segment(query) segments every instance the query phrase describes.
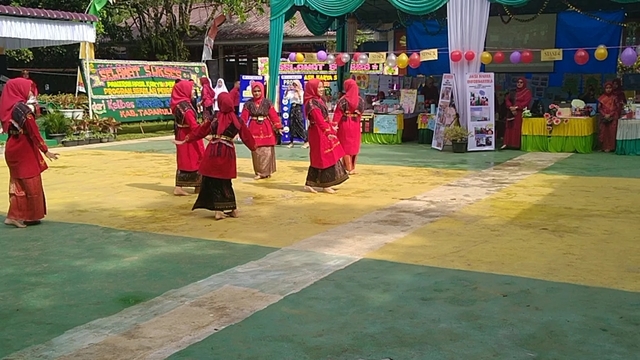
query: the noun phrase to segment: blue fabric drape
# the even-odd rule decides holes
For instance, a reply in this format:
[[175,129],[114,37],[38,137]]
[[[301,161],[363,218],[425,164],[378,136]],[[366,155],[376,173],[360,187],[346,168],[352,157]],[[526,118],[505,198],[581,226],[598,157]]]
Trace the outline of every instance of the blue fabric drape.
[[408,68],[408,74],[411,76],[416,76],[420,74],[429,75],[439,75],[450,72],[450,67],[448,53],[448,34],[446,22],[442,26],[435,20],[426,20],[422,21],[415,21],[408,25],[406,29],[407,43],[407,49],[412,50],[434,49],[435,48],[445,49],[445,51],[438,54],[438,60],[432,61],[426,61],[422,62],[420,67],[416,69]]
[[[599,74],[616,73],[619,50],[612,48],[619,46],[622,32],[622,27],[599,21],[572,11],[566,11],[558,14],[556,24],[556,48],[580,48],[595,47],[601,44],[610,47],[608,57],[603,62],[595,59],[593,50],[588,50],[590,57],[588,63],[582,66],[576,64],[574,60],[575,50],[565,50],[563,54],[563,60],[555,62],[555,68],[549,79],[549,86],[557,87],[562,85],[565,74]],[[592,15],[613,22],[623,22],[625,17],[624,10],[612,12],[596,12]]]

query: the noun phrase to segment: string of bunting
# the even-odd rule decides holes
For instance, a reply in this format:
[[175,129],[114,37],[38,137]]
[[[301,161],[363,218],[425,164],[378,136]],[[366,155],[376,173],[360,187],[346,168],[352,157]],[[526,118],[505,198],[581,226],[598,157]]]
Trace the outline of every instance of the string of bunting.
[[[463,60],[472,61],[476,58],[476,53],[470,50],[465,52],[458,50],[449,51],[446,47],[421,50],[406,50],[397,56],[393,53],[379,52],[366,53],[362,52],[345,52],[334,54],[327,53],[324,49],[314,53],[289,53],[288,58],[290,62],[322,62],[343,66],[351,61],[361,64],[375,64],[384,63],[389,67],[397,66],[402,69],[407,67],[418,68],[423,61],[431,61],[438,60],[439,54],[448,53],[451,61],[456,63]],[[590,59],[589,51],[593,51],[594,58],[599,61],[603,61],[608,58],[608,49],[604,44],[596,47],[555,49],[529,49],[525,50],[488,48],[480,54],[480,61],[486,65],[493,63],[500,64],[506,60],[505,51],[509,51],[509,61],[513,64],[523,63],[527,64],[534,60],[533,52],[541,52],[540,61],[562,61],[564,51],[574,51],[574,61],[579,65],[585,65]],[[636,48],[619,46],[608,47],[614,49],[624,48],[620,56],[621,63],[625,66],[632,66],[637,62],[640,52],[640,45]]]

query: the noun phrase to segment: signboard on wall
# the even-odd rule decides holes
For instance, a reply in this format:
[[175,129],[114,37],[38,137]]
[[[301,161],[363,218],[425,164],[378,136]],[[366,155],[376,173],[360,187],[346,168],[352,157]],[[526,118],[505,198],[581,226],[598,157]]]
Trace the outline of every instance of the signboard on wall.
[[176,79],[193,80],[195,84],[199,84],[199,77],[208,76],[206,65],[202,63],[186,63],[108,60],[83,60],[82,70],[87,69],[89,74],[85,74],[88,84],[87,90],[90,95],[93,113],[103,117],[112,117],[121,122],[130,122],[151,121],[173,119],[169,106],[171,92]]
[[[279,105],[281,119],[283,127],[290,129],[292,128],[291,121],[291,102],[287,95],[292,84],[295,80],[299,81],[304,89],[305,82],[304,75],[300,74],[287,74],[285,75],[280,75],[279,91],[280,107]],[[282,143],[289,143],[291,140],[291,131],[287,132],[284,132],[281,139]],[[304,116],[304,111],[302,111],[303,119],[303,123],[306,129],[306,120]],[[306,139],[300,139],[294,138],[295,141],[302,141]]]
[[447,127],[452,126],[455,120],[456,108],[457,105],[454,100],[456,97],[455,75],[451,74],[443,74],[441,83],[441,87],[439,95],[438,107],[436,113],[436,123],[431,147],[438,150],[442,150],[445,144],[444,133],[444,129]]

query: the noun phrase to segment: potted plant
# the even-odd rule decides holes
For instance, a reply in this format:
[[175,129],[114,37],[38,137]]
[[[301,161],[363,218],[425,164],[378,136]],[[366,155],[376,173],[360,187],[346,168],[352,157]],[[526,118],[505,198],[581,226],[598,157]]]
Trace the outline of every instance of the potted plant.
[[112,117],[108,117],[110,118],[105,118],[101,119],[100,124],[101,131],[110,135],[109,140],[109,141],[113,141],[117,135],[117,130],[121,129],[121,123],[117,121]]
[[77,146],[78,144],[78,140],[77,136],[73,135],[71,135],[66,137],[61,141],[62,145],[66,147]]
[[454,154],[455,153],[462,153],[466,152],[468,143],[468,139],[471,134],[466,129],[460,126],[454,126],[456,125],[445,128],[444,133],[445,140],[451,141]]
[[74,111],[76,104],[75,96],[71,94],[59,94],[55,98],[60,107],[60,112],[65,116],[69,118],[74,118]]
[[38,119],[39,124],[49,139],[54,139],[60,144],[61,142],[71,130],[71,120],[58,111],[54,111],[44,115]]
[[88,97],[85,95],[79,95],[75,98],[74,105],[75,105],[73,111],[73,119],[80,119],[84,117],[85,111],[86,110],[88,110],[88,106],[89,102]]

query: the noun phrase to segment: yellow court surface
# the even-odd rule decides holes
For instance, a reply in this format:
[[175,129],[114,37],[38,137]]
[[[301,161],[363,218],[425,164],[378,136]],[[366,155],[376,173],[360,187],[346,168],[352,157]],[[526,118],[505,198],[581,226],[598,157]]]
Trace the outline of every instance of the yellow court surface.
[[640,179],[626,178],[584,177],[536,174],[490,197],[434,222],[397,241],[369,254],[370,258],[453,269],[460,269],[619,289],[630,291],[640,291],[640,194]]
[[[176,197],[172,195],[175,173],[175,155],[167,154],[96,150],[88,150],[63,152],[59,160],[50,164],[50,169],[44,173],[43,178],[48,205],[47,221],[55,221],[90,224],[120,229],[203,238],[276,247],[286,246],[341,224],[347,223],[365,214],[390,205],[402,199],[414,196],[465,175],[467,171],[368,165],[359,166],[359,173],[338,188],[338,194],[311,194],[303,191],[308,163],[278,160],[277,171],[271,179],[254,182],[251,160],[242,158],[238,159],[238,178],[233,182],[241,218],[215,221],[211,212],[204,210],[190,211],[196,196]],[[8,197],[0,197],[0,210],[8,207]],[[0,176],[9,177],[4,165],[0,170]]]

